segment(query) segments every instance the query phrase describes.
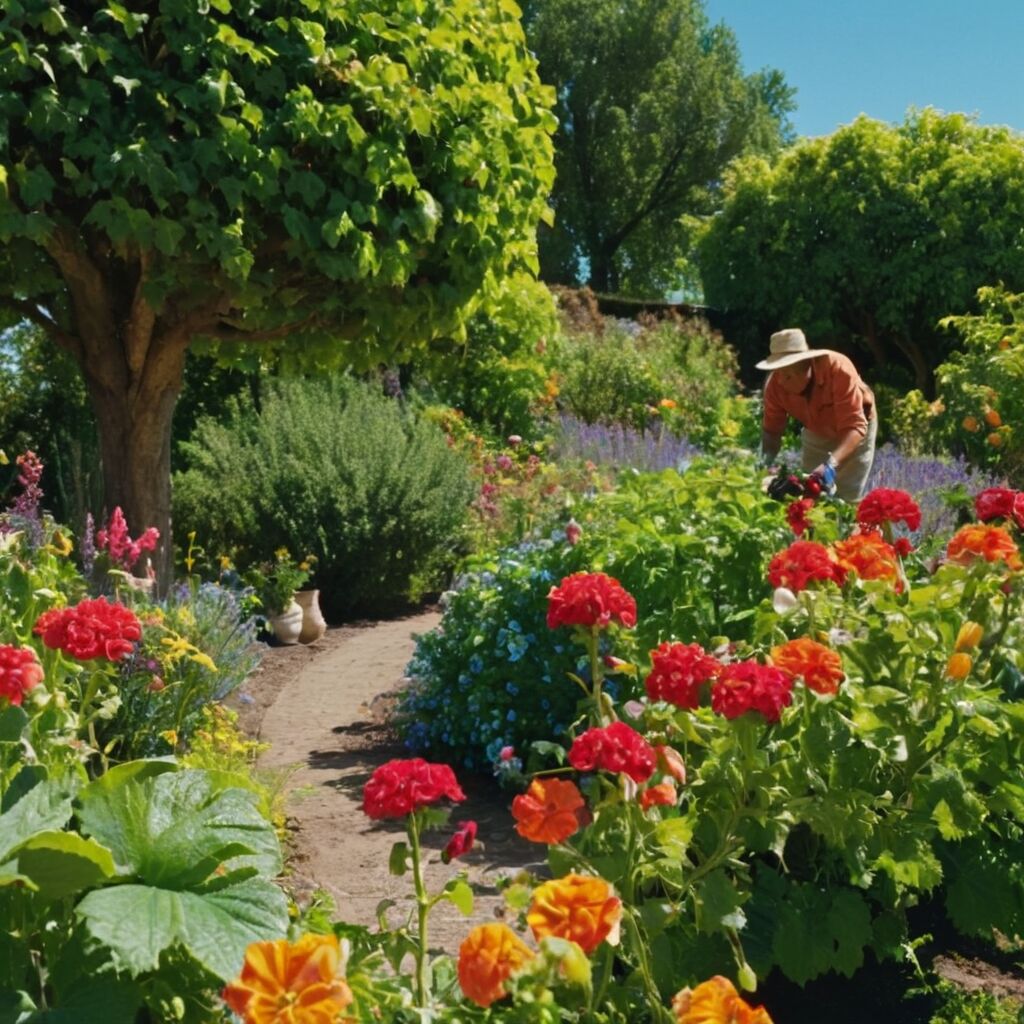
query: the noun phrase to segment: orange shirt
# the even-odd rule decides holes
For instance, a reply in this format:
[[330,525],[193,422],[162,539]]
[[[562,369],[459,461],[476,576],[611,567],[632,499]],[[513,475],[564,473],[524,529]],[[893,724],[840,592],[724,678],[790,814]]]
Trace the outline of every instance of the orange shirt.
[[840,353],[828,351],[811,360],[813,381],[803,393],[795,394],[784,389],[774,373],[769,376],[764,392],[763,428],[767,433],[779,435],[784,432],[788,417],[792,416],[812,432],[836,441],[851,429],[866,437],[868,420],[873,413],[874,399],[872,391],[861,379],[852,362]]

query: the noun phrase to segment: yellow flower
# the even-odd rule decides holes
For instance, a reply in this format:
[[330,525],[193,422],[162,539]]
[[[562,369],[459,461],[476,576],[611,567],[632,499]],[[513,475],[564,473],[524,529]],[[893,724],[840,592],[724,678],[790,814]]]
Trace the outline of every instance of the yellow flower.
[[176,730],[170,729],[171,730],[166,730],[160,733],[160,736],[167,741],[170,746],[175,747],[178,743],[178,734]]
[[983,627],[978,623],[971,621],[965,621],[961,627],[956,638],[955,647],[955,652],[961,652],[970,650],[979,644],[983,636]]
[[200,651],[189,656],[190,660],[206,668],[212,672],[217,672],[218,670],[216,665],[210,656]]
[[71,540],[63,535],[60,530],[55,530],[52,537],[52,546],[56,553],[65,557],[71,554],[73,547]]
[[289,551],[287,547],[281,547],[276,550],[274,554],[276,559],[280,560],[284,560],[289,558]]
[[0,465],[5,466],[9,464],[9,459],[4,450],[0,448]]
[[219,558],[219,565],[221,570],[224,571],[230,570],[233,566],[231,558],[226,555],[221,555]]

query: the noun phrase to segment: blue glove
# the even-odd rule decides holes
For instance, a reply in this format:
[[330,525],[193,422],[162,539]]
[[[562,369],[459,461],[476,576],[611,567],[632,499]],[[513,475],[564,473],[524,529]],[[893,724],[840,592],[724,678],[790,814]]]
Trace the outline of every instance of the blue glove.
[[820,481],[823,491],[829,495],[835,494],[836,486],[836,469],[827,462],[815,468],[810,475]]

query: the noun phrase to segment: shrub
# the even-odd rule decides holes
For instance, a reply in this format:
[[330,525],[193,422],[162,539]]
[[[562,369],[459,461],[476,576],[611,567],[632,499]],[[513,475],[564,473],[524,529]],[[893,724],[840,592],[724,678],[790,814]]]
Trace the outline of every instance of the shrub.
[[944,422],[946,436],[958,444],[973,462],[1005,475],[1016,484],[1024,483],[1024,295],[1008,293],[1003,288],[983,288],[978,293],[982,311],[980,315],[948,317],[942,323],[962,334],[963,347],[935,370],[940,398],[945,407]]
[[[522,749],[534,740],[558,737],[574,722],[578,691],[564,682],[569,671],[586,676],[587,666],[564,640],[546,628],[546,592],[565,575],[584,567],[601,569],[620,579],[637,599],[640,613],[636,642],[642,652],[671,637],[707,643],[724,634],[739,640],[753,629],[753,595],[767,592],[763,571],[768,556],[790,536],[781,507],[759,492],[750,461],[725,466],[699,459],[682,476],[672,471],[626,479],[619,491],[599,495],[573,509],[583,528],[579,544],[569,545],[563,528],[471,562],[447,600],[443,629],[421,637],[408,671],[414,681],[400,707],[406,744],[478,769],[494,765],[502,746]],[[617,697],[627,698],[636,688],[626,675],[612,683]]]
[[278,548],[316,555],[314,585],[320,588],[324,612],[333,619],[358,611],[382,611],[401,602],[415,573],[457,539],[472,492],[467,462],[447,446],[441,430],[411,414],[403,406],[344,376],[308,380],[281,380],[269,389],[259,410],[244,398],[232,402],[226,422],[201,421],[192,439],[183,446],[190,468],[175,477],[175,512],[177,521],[200,534],[207,548],[229,554],[241,566],[271,559]]
[[474,315],[469,324],[467,342],[463,351],[426,363],[421,371],[422,380],[440,401],[456,408],[481,428],[498,439],[514,433],[529,438],[535,433],[535,414],[551,403],[550,375],[545,358],[545,350],[559,330],[553,298],[544,285],[524,275],[518,275],[505,284],[502,297],[491,313]]

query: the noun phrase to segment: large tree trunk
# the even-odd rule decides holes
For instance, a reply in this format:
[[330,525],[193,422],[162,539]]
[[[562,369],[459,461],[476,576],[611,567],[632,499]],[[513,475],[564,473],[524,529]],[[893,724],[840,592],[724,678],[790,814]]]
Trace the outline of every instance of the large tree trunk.
[[[132,537],[138,537],[147,527],[154,526],[160,531],[160,544],[151,557],[161,593],[165,591],[172,577],[172,549],[170,462],[172,421],[176,401],[181,388],[186,348],[176,346],[149,359],[137,383],[118,374],[96,375],[96,366],[85,364],[82,368],[98,426],[107,516],[117,505],[123,510]],[[110,376],[123,379],[122,387],[110,386]],[[135,572],[142,574],[144,566],[137,566]]]

